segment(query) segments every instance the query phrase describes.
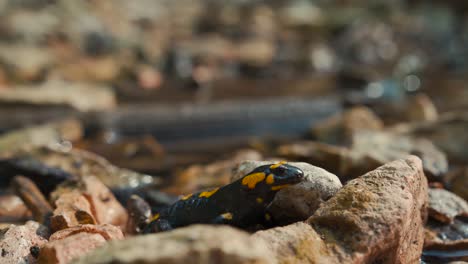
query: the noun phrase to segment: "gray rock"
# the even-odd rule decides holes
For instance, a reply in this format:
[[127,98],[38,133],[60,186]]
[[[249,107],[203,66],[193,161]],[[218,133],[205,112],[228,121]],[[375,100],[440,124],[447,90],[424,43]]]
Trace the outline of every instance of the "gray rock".
[[311,130],[311,134],[319,141],[325,143],[337,145],[338,144],[349,144],[352,140],[353,135],[363,130],[379,131],[383,129],[384,125],[382,120],[369,108],[362,106],[358,106],[344,112],[343,113],[339,113],[314,125]]
[[32,148],[42,146],[58,145],[62,141],[75,141],[81,138],[83,133],[83,128],[81,123],[78,120],[72,119],[62,121],[49,123],[42,125],[26,127],[26,128],[15,130],[5,134],[0,137],[0,153],[11,152],[26,148]]
[[118,263],[125,264],[136,263],[141,264],[150,263],[155,264],[162,263],[166,264],[207,263],[223,263],[227,264],[250,263],[260,264],[267,263],[276,263],[272,256],[273,254],[267,247],[263,241],[254,239],[244,232],[227,226],[217,226],[195,225],[168,232],[135,237],[120,241],[114,241],[77,260],[74,264],[93,264]]
[[460,197],[455,194],[443,189],[439,189],[431,188],[429,191],[429,215],[433,218],[441,222],[445,223],[449,223],[453,222],[454,218],[458,216],[468,216],[468,203]]
[[13,89],[6,89],[0,90],[0,102],[11,103],[22,103],[34,105],[67,105],[84,112],[88,111],[109,110],[114,108],[117,104],[114,92],[109,87],[96,84],[78,83],[74,83],[56,80],[50,80],[39,85],[17,86]]
[[[403,158],[409,155],[415,155],[422,159],[425,174],[431,179],[436,179],[442,177],[448,170],[448,162],[444,153],[427,139],[398,134],[389,132],[367,131],[362,131],[354,135],[353,140],[352,151],[350,154],[350,160],[354,167],[366,168],[366,164],[375,164],[379,166],[397,159]],[[361,173],[375,168],[371,167]]]
[[[291,186],[279,191],[269,208],[269,212],[276,221],[281,224],[287,224],[307,219],[310,216],[316,211],[320,204],[329,199],[343,186],[337,176],[321,168],[302,162],[291,162],[287,163],[302,169],[305,175],[305,181],[295,185]],[[233,175],[232,181],[236,180],[252,171],[256,167],[267,164],[274,163],[276,161],[245,161],[238,166]]]

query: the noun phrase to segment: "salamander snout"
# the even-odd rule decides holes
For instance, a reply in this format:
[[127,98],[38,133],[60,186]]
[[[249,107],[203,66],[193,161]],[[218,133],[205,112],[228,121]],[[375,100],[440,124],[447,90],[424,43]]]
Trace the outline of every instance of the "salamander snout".
[[274,176],[274,185],[294,184],[297,183],[301,182],[304,178],[304,174],[302,170],[294,166],[287,164],[275,164],[270,166],[270,171]]

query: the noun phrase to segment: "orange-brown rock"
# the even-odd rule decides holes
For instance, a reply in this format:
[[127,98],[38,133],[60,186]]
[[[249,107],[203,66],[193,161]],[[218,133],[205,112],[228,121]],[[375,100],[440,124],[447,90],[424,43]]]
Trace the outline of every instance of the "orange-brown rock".
[[48,232],[47,228],[36,222],[29,221],[24,225],[18,226],[12,225],[6,229],[0,231],[0,263],[5,264],[30,263],[34,263],[35,257],[31,255],[31,248],[36,247],[41,247],[47,242]]
[[124,238],[123,234],[120,228],[112,225],[107,224],[101,225],[93,225],[87,224],[85,225],[80,225],[61,230],[56,232],[50,236],[49,240],[50,242],[64,239],[67,237],[72,236],[79,233],[87,233],[98,234],[102,236],[106,240],[120,240]]
[[6,194],[0,196],[0,221],[4,222],[7,221],[21,221],[27,219],[31,217],[31,212],[26,206],[20,197],[12,194]]
[[50,217],[52,213],[52,208],[44,196],[34,182],[30,179],[23,176],[18,176],[13,177],[12,184],[15,192],[19,195],[26,205],[31,211],[33,215],[35,221],[43,224],[48,222]]
[[92,212],[98,224],[110,224],[124,228],[127,222],[128,216],[126,211],[124,207],[117,201],[115,197],[112,193],[97,177],[92,176],[88,176],[81,179],[83,186],[83,195],[87,198],[90,203]]
[[39,259],[39,263],[43,263],[62,264],[69,263],[74,259],[85,254],[102,245],[110,240],[122,240],[124,237],[122,231],[117,227],[106,224],[104,225],[79,225],[56,232],[50,236],[49,241],[40,251]]
[[72,236],[67,237],[61,240],[56,240],[48,243],[43,247],[41,248],[39,256],[38,263],[43,264],[63,264],[70,263],[74,259],[83,255],[89,252],[98,247],[102,246],[106,241],[100,234],[90,233],[79,233]]
[[349,182],[333,197],[322,205],[308,221],[323,238],[328,245],[338,245],[346,251],[345,263],[418,263],[422,250],[424,239],[424,223],[426,219],[426,213],[428,200],[427,181],[424,175],[421,160],[413,155],[404,160],[396,160]]
[[52,196],[57,196],[58,197],[54,202],[55,209],[51,218],[50,224],[53,231],[56,231],[75,226],[81,224],[95,224],[96,221],[93,215],[92,208],[90,203],[80,191],[76,190],[70,190],[68,191],[63,191],[59,194],[53,192]]
[[256,239],[263,240],[270,250],[274,253],[274,257],[281,263],[297,264],[302,263],[344,263],[344,258],[336,252],[342,251],[339,246],[335,246],[335,253],[330,246],[325,243],[322,238],[309,224],[302,222],[298,222],[290,225],[256,232],[252,237]]

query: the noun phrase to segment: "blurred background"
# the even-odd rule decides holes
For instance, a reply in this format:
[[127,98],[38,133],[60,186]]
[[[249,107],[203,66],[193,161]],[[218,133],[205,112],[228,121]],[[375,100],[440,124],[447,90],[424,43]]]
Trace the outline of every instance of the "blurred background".
[[76,146],[98,153],[117,165],[153,175],[172,175],[174,171],[196,163],[207,163],[230,155],[240,149],[253,148],[274,156],[270,146],[298,139],[313,138],[310,131],[318,121],[337,114],[355,105],[366,105],[380,116],[386,125],[422,119],[413,108],[421,105],[425,121],[435,120],[438,114],[467,108],[468,104],[467,76],[468,64],[467,2],[463,1],[425,1],[409,0],[381,1],[338,0],[334,1],[280,0],[266,1],[172,0],[97,0],[77,1],[55,0],[0,0],[0,133],[33,125],[41,125],[66,118],[76,118],[83,129],[78,136],[70,126],[65,129]]

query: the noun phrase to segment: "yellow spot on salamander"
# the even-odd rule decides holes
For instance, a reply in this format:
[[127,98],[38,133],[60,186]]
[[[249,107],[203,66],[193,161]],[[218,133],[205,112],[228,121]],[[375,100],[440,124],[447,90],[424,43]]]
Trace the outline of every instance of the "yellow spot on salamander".
[[155,221],[159,219],[160,215],[159,213],[155,214],[150,220],[150,222],[151,222]]
[[263,204],[263,199],[259,197],[257,198],[256,199],[257,203],[261,204],[262,202]]
[[268,221],[272,220],[271,219],[271,218],[270,214],[266,213],[265,215],[265,219]]
[[284,188],[289,186],[291,184],[283,184],[285,185],[280,185],[271,187],[272,192],[273,191],[276,191]]
[[266,179],[266,183],[270,185],[274,183],[274,176],[273,174],[269,174]]
[[265,173],[261,172],[256,172],[258,173],[253,173],[246,176],[242,179],[242,185],[247,185],[249,189],[254,189],[257,183],[258,183],[264,180],[266,176],[265,177]]
[[270,169],[275,169],[284,164],[286,164],[286,161],[283,161],[279,162],[270,166]]
[[233,214],[231,213],[225,213],[221,215],[222,218],[228,220],[232,220],[233,216]]
[[193,194],[189,194],[184,196],[180,199],[182,200],[186,200],[190,198]]
[[218,191],[219,188],[216,188],[210,191],[201,192],[199,195],[200,198],[204,197],[208,198]]

